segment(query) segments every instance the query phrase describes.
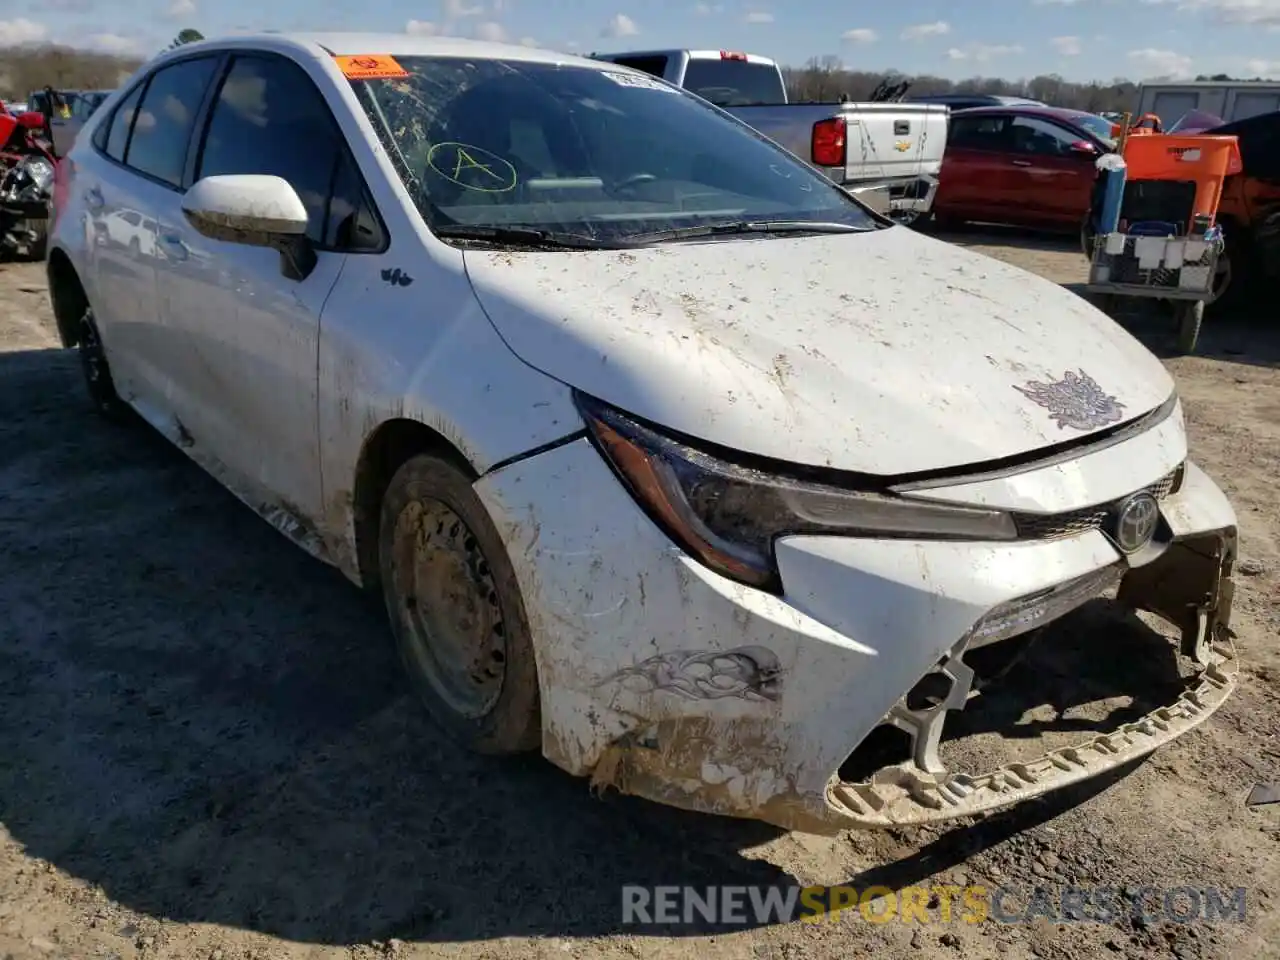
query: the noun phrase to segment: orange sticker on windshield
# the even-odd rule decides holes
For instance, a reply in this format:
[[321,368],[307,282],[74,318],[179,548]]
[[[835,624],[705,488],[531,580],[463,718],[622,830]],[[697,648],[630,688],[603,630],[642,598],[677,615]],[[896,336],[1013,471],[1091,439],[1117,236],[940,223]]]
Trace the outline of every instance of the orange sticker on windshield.
[[367,55],[334,57],[339,68],[349,80],[395,79],[408,77],[409,73],[390,55]]

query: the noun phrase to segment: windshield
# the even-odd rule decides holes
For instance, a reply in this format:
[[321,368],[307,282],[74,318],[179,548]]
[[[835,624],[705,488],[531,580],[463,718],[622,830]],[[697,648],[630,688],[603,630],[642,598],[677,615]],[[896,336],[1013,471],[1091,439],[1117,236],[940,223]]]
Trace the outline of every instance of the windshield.
[[1101,116],[1093,114],[1083,113],[1072,115],[1070,119],[1078,126],[1089,132],[1109,146],[1114,146],[1115,142],[1112,132],[1114,126],[1112,122]]
[[1225,123],[1222,118],[1207,112],[1193,109],[1182,117],[1168,129],[1167,133],[1172,134],[1182,132],[1197,132],[1221,126]]
[[649,76],[615,70],[530,62],[438,57],[396,57],[407,78],[351,81],[424,218],[434,231],[444,227],[525,228],[618,241],[666,230],[737,221],[808,221],[874,230],[880,222],[830,181],[763,137],[695,97]]
[[698,58],[689,60],[681,86],[718,106],[726,107],[781,104],[786,102],[785,88],[779,72],[775,66],[734,59],[710,59]]

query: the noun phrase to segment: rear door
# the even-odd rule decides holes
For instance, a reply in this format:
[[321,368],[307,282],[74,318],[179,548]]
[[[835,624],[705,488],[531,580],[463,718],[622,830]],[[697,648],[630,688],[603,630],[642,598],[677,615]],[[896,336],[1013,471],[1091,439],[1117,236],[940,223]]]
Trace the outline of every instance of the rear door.
[[1018,116],[1011,121],[1008,134],[1010,146],[1010,194],[1007,199],[1032,222],[1060,225],[1079,225],[1088,213],[1096,174],[1096,156],[1076,152],[1072,145],[1085,140],[1081,133],[1042,117]]
[[81,192],[94,240],[92,247],[93,302],[101,335],[111,363],[118,390],[158,429],[173,431],[174,399],[180,395],[180,383],[173,379],[174,341],[160,321],[156,300],[156,211],[181,189],[182,178],[195,118],[218,64],[218,55],[206,54],[170,61],[144,78],[99,128],[93,147],[79,167],[75,188]]
[[1006,201],[1010,193],[1010,171],[1006,137],[1010,118],[1003,114],[984,114],[976,116],[952,115],[934,206],[935,213],[959,218],[1005,222],[1008,214]]

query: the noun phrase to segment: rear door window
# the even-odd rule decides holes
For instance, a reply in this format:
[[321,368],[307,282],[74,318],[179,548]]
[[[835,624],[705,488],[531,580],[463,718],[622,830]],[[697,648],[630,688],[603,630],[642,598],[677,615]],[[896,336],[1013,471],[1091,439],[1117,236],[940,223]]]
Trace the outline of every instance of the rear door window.
[[138,110],[124,160],[129,167],[173,187],[181,187],[187,153],[199,109],[218,62],[213,56],[181,61],[162,68],[151,77]]
[[101,147],[110,158],[118,162],[123,162],[133,121],[145,84],[139,84],[114,111],[109,123],[103,123],[102,128],[106,130],[106,138]]
[[1007,149],[1006,135],[1009,121],[1007,117],[986,115],[979,117],[951,117],[948,135],[948,147],[993,152],[998,152]]

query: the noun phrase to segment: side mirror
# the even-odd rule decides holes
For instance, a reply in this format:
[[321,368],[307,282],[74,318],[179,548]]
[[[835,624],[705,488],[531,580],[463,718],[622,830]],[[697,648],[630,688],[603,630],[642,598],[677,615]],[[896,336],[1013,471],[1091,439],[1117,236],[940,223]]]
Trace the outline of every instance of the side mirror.
[[1090,141],[1080,140],[1072,143],[1069,148],[1072,153],[1085,157],[1093,158],[1098,156],[1098,150]]
[[19,114],[17,118],[20,125],[29,130],[39,131],[44,129],[45,125],[45,118],[43,114],[37,111],[28,111]]
[[277,249],[280,253],[282,274],[300,282],[310,275],[317,262],[315,250],[307,237],[308,217],[306,209],[294,188],[282,178],[268,175],[224,175],[202,178],[187,191],[182,202],[183,212],[195,230],[209,238],[226,242]]

